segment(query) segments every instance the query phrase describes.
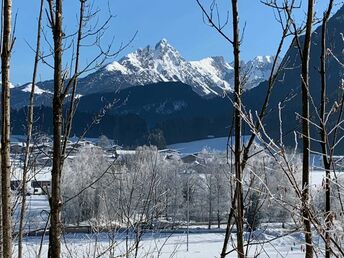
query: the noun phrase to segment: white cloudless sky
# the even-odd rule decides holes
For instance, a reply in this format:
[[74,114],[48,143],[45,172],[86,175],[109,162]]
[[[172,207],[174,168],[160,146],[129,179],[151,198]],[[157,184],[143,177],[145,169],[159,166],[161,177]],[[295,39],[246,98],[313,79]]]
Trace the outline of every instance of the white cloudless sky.
[[[109,62],[118,59],[122,56],[139,48],[156,44],[160,39],[165,38],[188,60],[196,60],[210,56],[224,56],[227,61],[232,61],[232,50],[229,44],[212,28],[203,22],[201,11],[195,0],[94,0],[94,6],[99,9],[99,24],[107,17],[109,9],[114,16],[106,33],[102,38],[105,45],[114,39],[113,44],[115,50],[120,44],[128,42],[137,31],[134,41],[120,55]],[[241,53],[242,59],[248,60],[258,55],[271,55],[275,52],[281,33],[280,25],[275,21],[273,11],[258,0],[239,0],[239,11],[241,28],[245,27],[245,31]],[[33,57],[33,52],[29,47],[35,45],[35,38],[39,0],[16,0],[12,9],[17,13],[16,40],[12,61],[11,82],[21,84],[31,80]],[[79,0],[64,0],[64,27],[66,34],[75,30],[78,13],[78,6]],[[224,22],[227,12],[230,12],[230,0],[218,0],[219,11]],[[52,70],[45,65],[40,65],[39,80],[44,80],[52,78]],[[84,64],[96,54],[96,49],[87,48],[82,51],[82,64]],[[327,4],[327,0],[317,0],[317,16],[320,16]],[[301,22],[305,13],[305,5],[296,14],[296,19]],[[46,38],[51,39],[51,35],[45,18],[44,25],[44,31]],[[42,49],[46,55],[49,51],[49,46],[44,40]],[[207,9],[211,2],[210,0],[203,0],[204,5]],[[231,29],[229,24],[225,29],[229,36]],[[336,10],[341,2],[337,1]]]

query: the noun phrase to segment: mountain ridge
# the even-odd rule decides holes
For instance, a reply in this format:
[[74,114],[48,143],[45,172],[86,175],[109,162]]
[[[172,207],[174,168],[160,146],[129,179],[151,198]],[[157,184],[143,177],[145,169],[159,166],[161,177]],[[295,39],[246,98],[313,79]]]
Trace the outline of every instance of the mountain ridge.
[[[149,45],[144,48],[141,48],[129,54],[117,61],[112,62],[104,67],[102,71],[113,73],[117,73],[130,78],[124,78],[125,82],[133,86],[143,85],[160,82],[168,82],[179,81],[183,83],[194,87],[195,91],[202,96],[207,95],[216,95],[221,96],[225,93],[233,90],[233,68],[231,64],[226,62],[223,56],[208,57],[195,61],[187,61],[182,56],[174,47],[170,45],[166,39],[161,39],[153,48]],[[272,68],[273,56],[259,56],[247,62],[242,61],[242,70],[249,71],[251,75],[245,89],[250,89],[256,86],[261,82],[267,79]]]
[[[166,39],[162,39],[153,47],[149,45],[144,48],[140,48],[133,52],[128,54],[117,61],[114,61],[103,66],[96,71],[79,79],[77,92],[79,97],[91,94],[103,92],[114,92],[131,87],[163,82],[181,82],[191,86],[196,93],[204,97],[223,96],[231,92],[234,78],[232,65],[224,60],[223,56],[207,57],[197,61],[187,61],[182,56]],[[251,89],[257,86],[261,82],[267,79],[272,69],[273,56],[258,56],[247,62],[242,61],[242,71],[249,71],[246,89]],[[36,105],[49,105],[53,92],[53,80],[38,82],[35,93],[36,101]],[[31,90],[31,84],[27,83],[13,88],[12,91],[15,98],[12,102],[14,108],[20,108],[28,104],[26,95],[28,96]]]

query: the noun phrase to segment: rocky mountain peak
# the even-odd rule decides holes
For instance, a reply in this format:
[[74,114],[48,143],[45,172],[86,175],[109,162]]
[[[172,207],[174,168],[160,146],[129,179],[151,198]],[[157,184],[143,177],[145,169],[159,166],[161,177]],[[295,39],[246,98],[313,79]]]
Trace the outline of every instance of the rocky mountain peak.
[[[143,49],[139,49],[134,52],[129,54],[121,59],[117,63],[116,61],[106,66],[106,72],[118,77],[113,80],[120,82],[124,81],[128,85],[144,85],[150,83],[173,81],[179,81],[194,87],[195,91],[201,95],[215,94],[216,95],[222,95],[224,91],[232,91],[233,67],[227,62],[223,56],[218,56],[208,57],[198,61],[187,61],[181,55],[166,39],[161,39],[153,48],[149,45]],[[254,74],[248,88],[256,87],[261,81],[266,80],[270,72],[273,57],[269,56],[260,56],[247,63],[242,62],[243,67],[250,67]],[[257,69],[260,71],[253,71]]]

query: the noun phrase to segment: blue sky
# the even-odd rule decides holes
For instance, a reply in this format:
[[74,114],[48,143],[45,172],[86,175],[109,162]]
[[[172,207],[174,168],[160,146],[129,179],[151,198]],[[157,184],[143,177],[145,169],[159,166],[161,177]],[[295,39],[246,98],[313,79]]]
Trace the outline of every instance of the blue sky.
[[[171,45],[175,46],[187,60],[197,60],[209,56],[223,55],[228,61],[232,60],[232,51],[229,44],[212,29],[203,22],[201,11],[194,0],[110,0],[109,4],[107,0],[95,0],[96,5],[100,10],[100,20],[104,20],[108,13],[108,6],[115,17],[112,21],[103,39],[103,43],[109,43],[114,37],[114,50],[122,43],[128,42],[136,32],[138,32],[133,42],[115,60],[131,51],[149,44],[153,45],[162,38],[166,38]],[[243,59],[247,60],[259,55],[272,55],[275,51],[281,31],[274,18],[272,10],[261,4],[259,0],[239,0],[240,24],[247,23],[241,53]],[[31,80],[33,53],[29,46],[35,44],[35,35],[39,0],[14,0],[14,11],[18,13],[16,33],[16,42],[12,61],[11,82],[21,84]],[[76,22],[78,11],[77,0],[64,0],[64,7],[65,11],[64,26],[66,31],[73,31],[76,27]],[[45,65],[40,65],[39,80],[45,80],[52,77],[52,70]],[[220,12],[224,18],[230,4],[230,0],[218,0]],[[82,60],[83,64],[95,54],[95,50],[88,48],[83,51]],[[328,1],[319,0],[317,4],[317,10],[320,15]],[[304,9],[300,9],[296,15],[297,20],[301,21],[304,14]],[[43,42],[45,54],[49,50],[47,44]],[[49,29],[45,27],[47,38],[51,37]],[[209,6],[210,0],[203,0],[205,7]],[[230,33],[231,27],[227,25],[226,29]]]

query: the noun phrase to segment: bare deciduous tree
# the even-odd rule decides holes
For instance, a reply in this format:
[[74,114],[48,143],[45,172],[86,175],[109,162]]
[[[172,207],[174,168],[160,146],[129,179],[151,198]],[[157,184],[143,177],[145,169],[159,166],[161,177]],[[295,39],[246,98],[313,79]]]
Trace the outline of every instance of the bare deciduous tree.
[[314,10],[314,0],[308,0],[308,5],[306,26],[306,30],[303,47],[301,59],[301,80],[302,102],[302,140],[303,144],[302,149],[303,156],[302,181],[302,198],[303,208],[302,212],[304,225],[304,229],[306,244],[306,258],[313,258],[313,245],[311,228],[311,224],[309,212],[310,190],[309,186],[310,168],[310,129],[309,122],[310,118],[309,109],[309,91],[310,87],[309,82],[309,62],[310,58],[311,38],[312,30],[313,26]]
[[61,231],[62,227],[61,222],[61,210],[62,206],[61,193],[61,176],[63,160],[62,153],[62,124],[63,100],[62,96],[63,90],[63,76],[62,63],[63,47],[62,42],[63,36],[62,25],[63,17],[62,8],[63,0],[58,0],[54,1],[49,0],[50,20],[50,25],[52,29],[54,44],[54,85],[53,108],[53,163],[51,175],[52,175],[51,184],[51,197],[49,201],[51,210],[50,215],[51,224],[49,232],[49,250],[48,257],[55,258],[61,257]]
[[327,50],[326,38],[327,36],[327,24],[333,5],[334,0],[330,0],[327,10],[324,13],[322,23],[321,46],[321,65],[320,69],[321,79],[321,89],[320,112],[320,130],[321,146],[323,161],[324,168],[326,172],[325,187],[325,200],[326,204],[325,213],[326,228],[325,255],[326,258],[330,258],[331,253],[329,248],[330,240],[329,231],[331,227],[331,189],[330,185],[331,175],[331,168],[332,160],[331,151],[328,150],[328,137],[326,127],[326,103],[327,93],[326,72]]
[[31,91],[29,99],[28,113],[27,118],[27,133],[26,144],[25,148],[23,170],[22,181],[21,194],[22,196],[19,221],[18,240],[18,258],[21,258],[23,254],[22,245],[23,236],[24,232],[24,222],[26,207],[27,183],[27,178],[29,170],[29,162],[31,150],[30,146],[32,137],[32,133],[34,117],[33,110],[34,112],[34,100],[35,88],[38,66],[39,61],[40,57],[41,25],[42,17],[43,12],[44,0],[41,0],[40,4],[40,8],[39,12],[37,30],[37,37],[35,53],[33,73],[32,77],[31,86]]
[[234,117],[235,148],[234,152],[235,160],[234,164],[235,170],[236,189],[235,192],[237,202],[236,209],[237,209],[235,219],[236,223],[237,237],[237,247],[238,257],[242,258],[245,256],[244,251],[244,241],[243,237],[244,223],[244,215],[243,192],[243,188],[242,181],[243,177],[242,168],[242,152],[241,148],[242,142],[242,126],[241,109],[242,105],[241,100],[242,87],[240,73],[240,46],[241,44],[239,32],[239,22],[238,5],[238,1],[232,0],[232,12],[233,40],[234,69],[234,107],[235,105]]
[[11,177],[10,144],[10,132],[11,128],[10,117],[10,61],[12,49],[14,43],[14,39],[12,35],[12,0],[3,0],[3,22],[2,45],[1,59],[2,91],[2,97],[1,101],[2,107],[2,114],[1,119],[2,119],[1,142],[1,163],[2,207],[2,224],[3,246],[3,257],[8,258],[12,257],[12,239],[11,204],[11,192],[10,185]]
[[256,123],[247,144],[242,147],[242,123],[241,118],[244,105],[241,100],[241,92],[244,85],[245,78],[240,71],[240,46],[241,42],[239,32],[238,1],[231,1],[232,7],[232,13],[233,39],[227,36],[223,31],[228,21],[221,25],[219,20],[217,25],[215,19],[219,19],[219,15],[215,1],[212,3],[209,14],[205,9],[199,0],[196,0],[206,18],[208,23],[233,46],[234,62],[234,111],[234,135],[235,140],[234,155],[235,179],[236,185],[234,197],[231,203],[231,210],[228,219],[227,227],[223,246],[221,256],[224,257],[228,254],[227,249],[228,242],[230,238],[232,218],[235,217],[237,229],[237,251],[239,255],[244,255],[243,240],[243,214],[243,197],[242,182],[243,172],[249,159],[252,158],[249,154],[255,140],[257,134],[262,126],[261,122],[266,114],[272,89],[281,68],[277,61],[284,45],[285,39],[288,38],[291,21],[288,17],[284,23],[283,18],[283,11],[293,12],[295,1],[286,1],[282,7],[278,6],[277,1],[262,2],[265,4],[272,7],[278,11],[276,17],[282,28],[282,34],[280,42],[277,49],[270,76],[268,82],[268,89]]

